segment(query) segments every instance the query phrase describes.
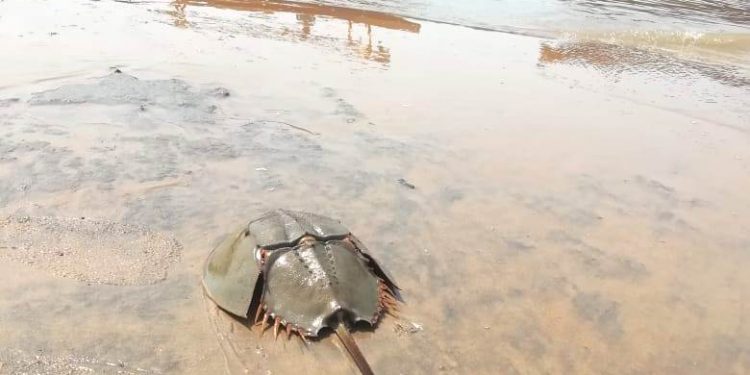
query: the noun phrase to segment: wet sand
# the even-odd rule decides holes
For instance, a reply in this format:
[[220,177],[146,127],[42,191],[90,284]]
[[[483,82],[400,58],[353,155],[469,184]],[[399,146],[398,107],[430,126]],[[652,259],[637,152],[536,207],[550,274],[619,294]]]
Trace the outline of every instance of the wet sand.
[[[13,52],[0,59],[0,218],[15,225],[0,228],[0,373],[211,374],[357,373],[343,350],[329,337],[305,346],[298,340],[261,338],[204,299],[200,286],[200,267],[211,248],[242,222],[275,207],[316,212],[341,219],[395,275],[406,303],[399,318],[386,317],[375,330],[361,330],[354,335],[377,374],[614,373],[744,374],[750,371],[750,331],[748,306],[750,251],[750,87],[743,43],[685,50],[635,49],[623,39],[612,45],[591,38],[561,39],[493,32],[383,14],[357,13],[313,6],[292,9],[288,3],[256,10],[227,1],[119,2],[8,0],[0,3],[0,49]],[[61,237],[67,247],[80,244],[71,255],[92,261],[86,265],[56,254]],[[175,240],[169,246],[149,246],[152,238]],[[75,224],[79,217],[116,228]],[[20,224],[33,226],[28,234],[18,232]]]

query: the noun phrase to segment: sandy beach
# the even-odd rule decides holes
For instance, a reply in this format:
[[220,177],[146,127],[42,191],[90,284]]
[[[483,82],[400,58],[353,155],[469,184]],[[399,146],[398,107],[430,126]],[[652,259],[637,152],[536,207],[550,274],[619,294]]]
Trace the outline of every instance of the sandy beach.
[[[310,343],[258,335],[210,303],[201,290],[201,268],[209,251],[244,222],[277,207],[314,212],[340,219],[397,278],[405,303],[399,317],[386,316],[375,329],[353,334],[376,374],[744,374],[750,372],[750,119],[750,19],[744,1],[661,2],[591,1],[470,2],[460,5],[437,2],[340,1],[316,2],[214,0],[142,1],[90,1],[0,0],[0,277],[0,374],[358,374],[344,350],[330,336]],[[612,14],[598,13],[601,2]]]

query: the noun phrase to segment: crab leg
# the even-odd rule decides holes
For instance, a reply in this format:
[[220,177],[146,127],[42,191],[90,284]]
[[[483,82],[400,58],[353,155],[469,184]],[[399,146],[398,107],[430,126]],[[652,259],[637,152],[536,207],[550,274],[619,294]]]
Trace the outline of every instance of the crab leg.
[[263,337],[262,336],[266,328],[267,324],[268,317],[268,313],[265,313],[263,317],[260,333],[259,331],[259,337]]
[[292,328],[291,324],[287,323],[285,328],[286,328],[287,339],[289,340],[291,336],[292,332]]
[[297,332],[304,343],[306,345],[310,344],[309,343],[306,338],[303,332],[301,330]]
[[255,316],[254,323],[258,323],[261,315],[261,313],[264,309],[262,304],[259,304],[257,309],[256,312]]
[[274,326],[274,339],[275,341],[278,337],[278,334],[280,322],[280,317],[277,316],[275,319]]

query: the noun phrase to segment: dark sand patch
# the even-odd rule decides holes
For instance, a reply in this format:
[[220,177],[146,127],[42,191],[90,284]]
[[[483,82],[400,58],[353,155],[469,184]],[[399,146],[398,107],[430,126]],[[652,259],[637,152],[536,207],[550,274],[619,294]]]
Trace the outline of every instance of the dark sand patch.
[[591,322],[598,331],[608,339],[619,339],[623,334],[623,330],[620,323],[619,310],[619,304],[615,301],[610,300],[598,293],[586,293],[580,292],[573,299],[573,305],[579,317],[586,321]]
[[178,79],[143,80],[127,74],[115,72],[109,75],[95,79],[90,82],[65,85],[50,90],[34,93],[29,101],[30,105],[60,105],[79,104],[126,105],[133,106],[136,112],[146,112],[152,109],[158,109],[172,111],[179,115],[178,119],[196,122],[209,121],[218,108],[213,102],[217,98],[223,98],[228,96],[228,90],[221,88],[217,88],[205,91],[199,91],[194,89],[185,81]]
[[0,99],[0,107],[8,107],[15,103],[19,102],[20,99],[18,98],[9,98],[5,99]]

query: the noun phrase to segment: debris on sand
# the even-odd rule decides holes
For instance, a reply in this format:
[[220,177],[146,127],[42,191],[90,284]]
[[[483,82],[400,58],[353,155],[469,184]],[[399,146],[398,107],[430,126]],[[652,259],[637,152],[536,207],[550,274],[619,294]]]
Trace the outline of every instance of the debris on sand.
[[215,97],[222,98],[231,96],[230,95],[230,93],[228,89],[222,87],[218,87],[214,89],[209,91],[209,94]]
[[399,322],[394,323],[394,331],[398,336],[402,336],[408,334],[414,334],[419,332],[423,330],[423,325],[419,323],[415,322],[397,321]]
[[313,135],[321,135],[318,133],[310,130],[303,127],[292,124],[286,122],[273,120],[257,120],[248,124],[249,125],[257,123],[274,123],[287,126],[293,129],[294,129]]

